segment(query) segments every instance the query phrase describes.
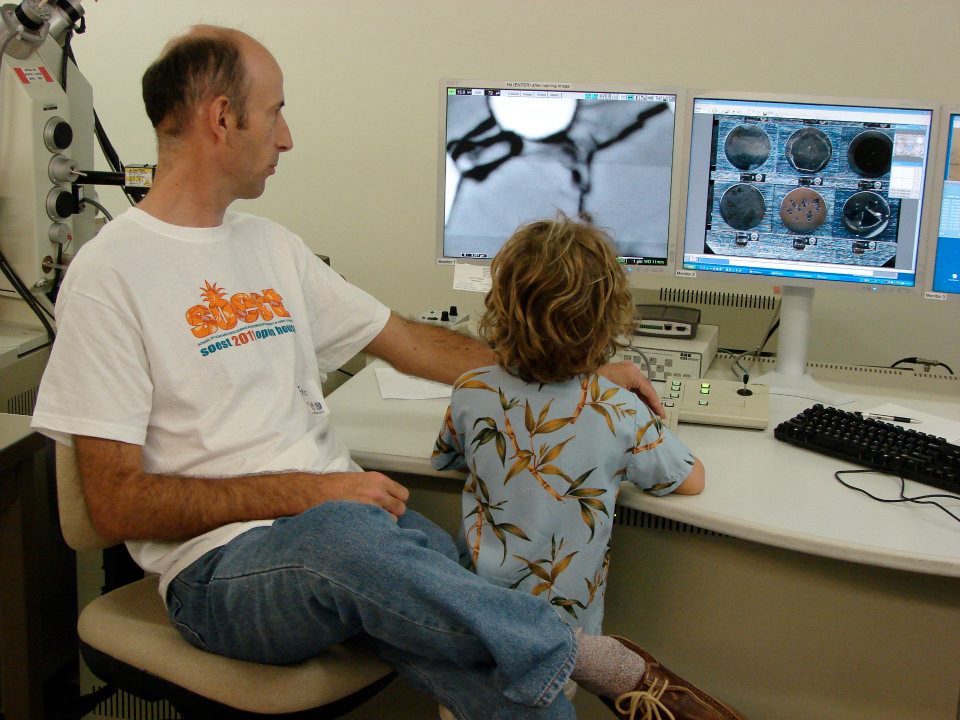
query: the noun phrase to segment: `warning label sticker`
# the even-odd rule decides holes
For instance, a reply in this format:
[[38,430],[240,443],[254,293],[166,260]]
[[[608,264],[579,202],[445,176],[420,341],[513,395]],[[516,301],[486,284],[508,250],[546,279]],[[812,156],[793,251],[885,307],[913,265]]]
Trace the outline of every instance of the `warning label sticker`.
[[53,78],[44,66],[38,66],[36,67],[31,67],[15,68],[16,73],[23,84],[29,84],[32,82],[41,82],[54,83]]

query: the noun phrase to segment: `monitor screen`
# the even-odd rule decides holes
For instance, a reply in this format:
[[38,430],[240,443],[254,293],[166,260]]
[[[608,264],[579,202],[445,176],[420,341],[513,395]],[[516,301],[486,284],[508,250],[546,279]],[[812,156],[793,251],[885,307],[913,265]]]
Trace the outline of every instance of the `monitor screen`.
[[582,214],[607,231],[615,243],[621,262],[629,269],[666,269],[668,262],[677,92],[660,92],[625,86],[522,82],[446,81],[441,83],[440,168],[438,227],[438,258],[475,262],[488,262],[517,227],[524,222],[556,216],[559,210],[572,218]]
[[763,278],[776,284],[811,285],[821,283],[869,285],[872,289],[916,287],[921,215],[934,109],[928,107],[882,106],[843,101],[803,101],[696,96],[692,101],[689,172],[681,276],[704,272]]
[[960,298],[960,110],[948,114],[945,120],[946,130],[946,149],[938,234],[933,265],[932,291],[936,293],[941,293]]

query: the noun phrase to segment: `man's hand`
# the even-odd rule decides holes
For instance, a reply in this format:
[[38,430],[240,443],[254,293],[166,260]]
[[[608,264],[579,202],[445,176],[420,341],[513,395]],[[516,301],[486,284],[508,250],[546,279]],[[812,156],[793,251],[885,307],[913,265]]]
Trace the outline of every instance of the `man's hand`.
[[317,476],[318,480],[322,485],[326,501],[339,500],[354,501],[378,506],[390,512],[397,519],[406,512],[406,502],[409,498],[409,490],[400,484],[379,472],[369,472],[352,472],[330,473]]
[[658,394],[650,381],[635,363],[628,361],[622,361],[613,363],[609,363],[599,368],[596,372],[616,384],[632,391],[654,412],[662,418],[666,418],[666,413],[660,401]]

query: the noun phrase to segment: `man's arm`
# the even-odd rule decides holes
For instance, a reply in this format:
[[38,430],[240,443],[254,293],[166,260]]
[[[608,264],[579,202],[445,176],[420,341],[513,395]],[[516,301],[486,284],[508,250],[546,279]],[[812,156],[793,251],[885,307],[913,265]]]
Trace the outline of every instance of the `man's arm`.
[[397,517],[403,514],[409,493],[402,485],[377,472],[351,472],[320,474],[301,472],[263,474],[225,478],[201,478],[144,473],[141,446],[93,437],[75,436],[75,442],[83,490],[94,526],[105,539],[116,541],[143,539],[163,540],[189,538],[232,522],[275,518],[296,514],[326,501],[347,500],[377,505]]
[[[450,384],[467,371],[480,367],[497,364],[497,357],[491,349],[479,340],[443,327],[407,320],[392,312],[389,320],[382,330],[363,350],[369,354],[388,362],[400,372]],[[603,365],[597,372],[614,383],[634,392],[660,417],[666,416],[656,390],[637,365],[627,360]]]
[[405,319],[392,312],[389,320],[382,330],[363,350],[369,354],[388,362],[401,372],[449,384],[453,384],[460,375],[474,368],[496,364],[496,357],[491,349],[477,339],[446,328]]

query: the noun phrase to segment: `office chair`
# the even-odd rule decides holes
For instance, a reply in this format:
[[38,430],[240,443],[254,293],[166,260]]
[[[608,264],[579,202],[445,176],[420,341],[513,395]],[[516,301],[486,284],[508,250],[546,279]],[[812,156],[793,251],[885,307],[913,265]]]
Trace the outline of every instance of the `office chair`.
[[[169,622],[158,589],[158,578],[152,575],[99,596],[83,608],[77,623],[81,654],[93,673],[109,684],[147,701],[166,700],[185,718],[235,720],[270,718],[277,720],[323,719],[340,717],[376,694],[392,680],[395,674],[369,650],[346,644],[335,646],[322,655],[300,663],[281,666],[252,663],[211,654],[189,644]],[[66,543],[76,551],[100,550],[113,544],[103,539],[94,528],[82,490],[74,448],[56,444],[57,493],[61,526]]]

